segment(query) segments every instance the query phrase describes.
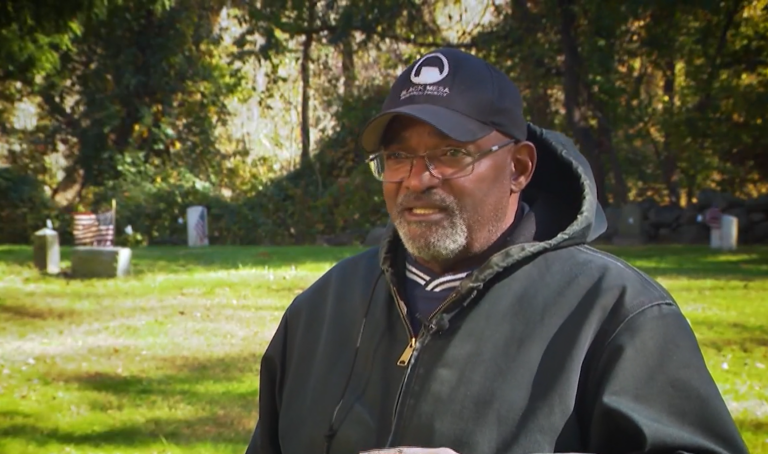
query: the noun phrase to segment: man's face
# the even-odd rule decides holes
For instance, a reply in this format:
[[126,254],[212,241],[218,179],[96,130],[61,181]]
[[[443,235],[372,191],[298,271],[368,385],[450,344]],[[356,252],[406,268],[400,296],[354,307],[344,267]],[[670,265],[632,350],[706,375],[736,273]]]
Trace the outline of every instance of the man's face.
[[[398,183],[383,183],[383,194],[389,214],[405,246],[412,255],[428,263],[442,266],[483,251],[495,241],[513,221],[517,203],[517,195],[513,188],[514,163],[512,151],[514,146],[510,145],[477,161],[471,174],[457,179],[440,180],[430,173],[423,158],[415,160],[409,177]],[[386,150],[417,154],[450,146],[463,148],[476,154],[509,140],[497,131],[473,143],[460,143],[448,137],[429,124],[407,117],[396,117],[386,130]]]

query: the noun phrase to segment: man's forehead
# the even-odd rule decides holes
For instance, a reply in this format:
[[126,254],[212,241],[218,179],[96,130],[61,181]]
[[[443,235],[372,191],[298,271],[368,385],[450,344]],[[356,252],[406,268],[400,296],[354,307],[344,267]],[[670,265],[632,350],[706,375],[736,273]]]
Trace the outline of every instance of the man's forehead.
[[396,144],[404,142],[415,136],[427,135],[438,140],[455,142],[456,141],[438,129],[431,125],[418,119],[406,116],[396,116],[390,121],[385,130],[383,136],[383,143],[388,144]]

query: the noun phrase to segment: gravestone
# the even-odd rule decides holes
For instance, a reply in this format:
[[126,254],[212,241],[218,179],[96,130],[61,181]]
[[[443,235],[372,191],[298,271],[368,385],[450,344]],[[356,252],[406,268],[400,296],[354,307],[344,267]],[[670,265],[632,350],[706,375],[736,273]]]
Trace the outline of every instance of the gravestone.
[[720,209],[715,207],[713,207],[706,210],[703,217],[703,221],[710,229],[710,249],[721,249],[722,239],[721,229],[722,213]]
[[74,247],[72,254],[72,276],[76,278],[110,278],[123,277],[130,274],[131,249],[120,247]]
[[187,208],[187,220],[188,246],[193,247],[208,246],[209,242],[208,235],[207,210],[204,206],[191,206]]
[[725,251],[732,251],[736,250],[738,243],[738,218],[730,215],[722,215],[721,221],[719,245],[719,249]]
[[621,207],[621,212],[617,228],[617,233],[613,238],[613,243],[617,245],[636,245],[644,243],[644,238],[642,228],[642,208],[637,204],[631,203]]
[[58,274],[60,271],[60,258],[59,237],[56,231],[47,227],[35,232],[33,238],[33,260],[35,267],[39,270],[49,274]]

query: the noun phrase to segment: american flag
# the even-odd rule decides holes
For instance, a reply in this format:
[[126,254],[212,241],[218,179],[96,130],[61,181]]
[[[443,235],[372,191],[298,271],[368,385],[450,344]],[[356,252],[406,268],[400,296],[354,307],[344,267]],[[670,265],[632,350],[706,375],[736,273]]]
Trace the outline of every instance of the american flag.
[[76,246],[112,246],[114,239],[114,215],[113,210],[98,214],[90,213],[75,213],[73,234]]
[[198,240],[198,244],[207,244],[207,235],[206,214],[206,210],[201,208],[200,213],[198,218],[195,223],[194,228]]

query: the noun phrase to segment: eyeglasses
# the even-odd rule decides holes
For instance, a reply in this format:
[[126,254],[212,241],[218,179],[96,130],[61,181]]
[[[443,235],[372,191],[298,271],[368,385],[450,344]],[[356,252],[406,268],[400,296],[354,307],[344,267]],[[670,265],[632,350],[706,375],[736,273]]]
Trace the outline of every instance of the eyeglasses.
[[466,177],[473,172],[475,163],[484,157],[509,145],[519,143],[513,139],[494,146],[484,151],[475,154],[459,147],[447,147],[418,154],[413,154],[397,151],[383,151],[369,156],[368,162],[374,177],[383,182],[401,182],[410,176],[416,158],[424,158],[429,172],[436,178],[443,180]]

